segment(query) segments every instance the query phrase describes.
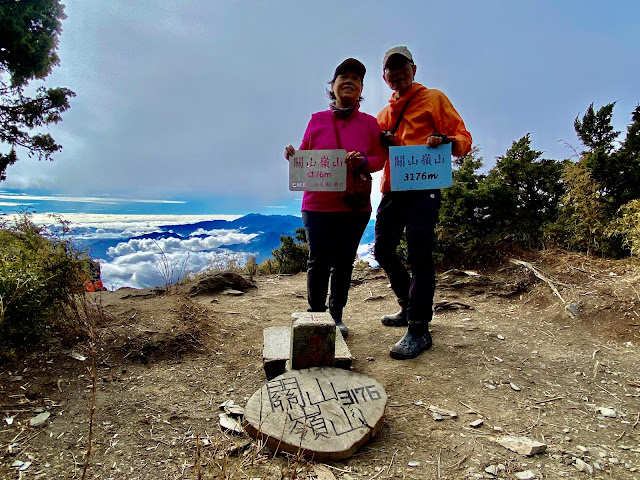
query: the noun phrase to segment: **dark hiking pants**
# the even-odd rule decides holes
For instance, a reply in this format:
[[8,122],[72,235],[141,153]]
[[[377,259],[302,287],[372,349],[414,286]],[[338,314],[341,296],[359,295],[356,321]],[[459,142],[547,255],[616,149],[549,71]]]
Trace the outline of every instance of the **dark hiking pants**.
[[310,312],[323,312],[327,310],[326,301],[330,284],[329,310],[333,318],[338,320],[342,319],[342,311],[347,302],[353,266],[360,240],[370,218],[371,212],[325,212],[303,211],[302,216],[309,247],[309,253],[307,277],[307,294]]
[[[435,284],[435,269],[432,255],[434,247],[435,231],[441,199],[440,190],[420,190],[418,191],[402,191],[385,193],[378,208],[376,218],[374,256],[387,275],[400,305],[407,308],[407,319],[412,323],[431,322]],[[411,270],[411,275],[395,251],[406,228],[407,260]]]

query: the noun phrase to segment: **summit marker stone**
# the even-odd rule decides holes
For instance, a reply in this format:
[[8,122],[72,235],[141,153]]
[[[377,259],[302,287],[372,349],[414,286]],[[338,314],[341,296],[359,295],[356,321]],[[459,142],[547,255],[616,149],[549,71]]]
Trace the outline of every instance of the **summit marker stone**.
[[337,368],[312,368],[289,371],[269,381],[250,398],[245,408],[245,428],[251,437],[265,441],[268,448],[275,451],[283,451],[295,454],[299,452],[306,458],[317,461],[338,460],[350,457],[375,434],[381,426],[387,401],[387,395],[383,388],[376,380],[358,373]]

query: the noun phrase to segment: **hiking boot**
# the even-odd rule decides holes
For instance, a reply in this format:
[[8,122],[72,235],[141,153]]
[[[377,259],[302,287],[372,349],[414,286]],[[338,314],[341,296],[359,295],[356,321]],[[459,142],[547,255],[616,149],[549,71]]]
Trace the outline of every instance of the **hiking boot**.
[[402,309],[396,313],[382,316],[381,321],[383,325],[391,327],[402,327],[408,325],[406,310]]
[[343,338],[347,338],[349,330],[349,328],[344,324],[342,320],[334,319],[334,321],[336,325],[339,329],[343,337]]
[[407,331],[400,341],[391,347],[390,354],[392,358],[401,360],[415,358],[432,346],[432,338],[428,327],[428,323],[410,323],[408,327]]

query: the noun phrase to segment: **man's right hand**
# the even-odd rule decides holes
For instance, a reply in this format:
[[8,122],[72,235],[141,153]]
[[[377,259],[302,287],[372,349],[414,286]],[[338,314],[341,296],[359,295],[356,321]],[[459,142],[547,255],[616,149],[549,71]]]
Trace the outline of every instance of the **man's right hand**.
[[394,134],[387,130],[383,130],[381,133],[381,143],[386,147],[395,145],[395,134]]
[[285,146],[284,155],[285,158],[288,162],[289,158],[289,157],[293,156],[295,152],[295,148],[291,145],[290,145],[286,147]]

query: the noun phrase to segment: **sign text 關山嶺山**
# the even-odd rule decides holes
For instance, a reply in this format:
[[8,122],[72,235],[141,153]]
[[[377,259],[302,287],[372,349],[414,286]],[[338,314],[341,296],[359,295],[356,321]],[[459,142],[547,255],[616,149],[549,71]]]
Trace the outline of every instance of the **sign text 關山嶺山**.
[[289,157],[289,190],[294,191],[346,191],[346,176],[347,168],[344,160],[346,155],[346,150],[342,149],[340,150],[296,150],[293,156]]
[[452,186],[451,144],[446,144],[435,148],[431,148],[425,145],[418,145],[390,147],[389,152],[391,191],[421,190],[445,188]]

